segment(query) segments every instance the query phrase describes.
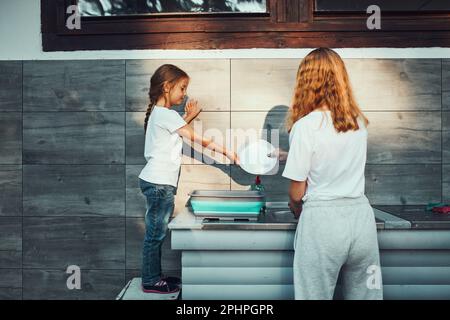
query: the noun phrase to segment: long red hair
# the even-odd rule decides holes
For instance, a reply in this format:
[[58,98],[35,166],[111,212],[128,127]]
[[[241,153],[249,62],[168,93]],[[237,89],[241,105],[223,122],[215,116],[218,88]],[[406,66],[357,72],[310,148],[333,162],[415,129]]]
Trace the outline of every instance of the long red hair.
[[339,132],[346,132],[349,130],[359,130],[359,125],[357,120],[360,116],[366,126],[369,122],[360,109],[355,100],[350,83],[347,71],[343,61],[336,52],[328,48],[318,48],[308,54],[302,61],[298,69],[295,88],[291,106],[286,121],[286,126],[289,133],[296,121],[315,110],[326,106],[331,112],[334,127]]

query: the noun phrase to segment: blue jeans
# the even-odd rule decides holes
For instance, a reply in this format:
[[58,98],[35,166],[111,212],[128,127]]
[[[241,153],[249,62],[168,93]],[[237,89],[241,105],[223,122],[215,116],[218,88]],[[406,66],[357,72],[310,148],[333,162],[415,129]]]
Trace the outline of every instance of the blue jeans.
[[167,233],[169,219],[173,212],[174,208],[174,202],[175,186],[155,184],[139,179],[139,184],[142,192],[146,197],[146,209],[145,219],[146,231],[143,246],[142,269],[142,285],[153,285],[160,280],[161,274],[161,247]]

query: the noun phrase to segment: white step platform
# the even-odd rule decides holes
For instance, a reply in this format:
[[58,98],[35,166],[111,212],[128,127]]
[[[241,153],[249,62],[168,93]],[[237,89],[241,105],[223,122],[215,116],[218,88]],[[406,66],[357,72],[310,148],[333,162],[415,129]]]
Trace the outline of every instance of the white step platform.
[[177,300],[181,291],[171,294],[160,294],[146,293],[142,291],[141,286],[141,278],[137,277],[129,281],[116,298],[116,300]]

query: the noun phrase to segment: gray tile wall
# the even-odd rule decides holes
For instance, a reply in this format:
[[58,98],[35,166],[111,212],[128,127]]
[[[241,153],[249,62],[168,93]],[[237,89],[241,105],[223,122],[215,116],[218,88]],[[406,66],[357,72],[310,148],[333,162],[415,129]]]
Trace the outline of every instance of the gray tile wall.
[[22,299],[22,294],[22,61],[0,61],[0,299]]
[[[205,135],[226,134],[228,129],[279,129],[280,148],[288,149],[288,135],[283,125],[294,84],[299,59],[225,59],[220,60],[129,60],[71,61],[0,61],[0,299],[113,299],[130,278],[139,276],[144,225],[145,201],[139,189],[137,177],[145,162],[143,155],[144,139],[143,122],[147,105],[149,80],[156,67],[167,62],[177,64],[190,75],[189,96],[198,99],[204,110],[193,124],[196,131]],[[373,204],[425,204],[429,202],[450,201],[450,60],[432,59],[350,59],[346,62],[357,100],[370,119],[368,159],[366,170],[366,193]],[[175,215],[184,207],[189,192],[195,189],[247,189],[254,177],[206,150],[203,160],[184,155],[176,203]],[[278,175],[263,178],[270,201],[287,200],[288,181],[280,176],[284,166],[280,166]],[[180,253],[171,250],[169,237],[163,247],[163,269],[169,274],[180,275]],[[69,290],[66,285],[68,265],[78,265],[82,270],[81,290]],[[201,149],[196,145],[190,155],[200,155]]]

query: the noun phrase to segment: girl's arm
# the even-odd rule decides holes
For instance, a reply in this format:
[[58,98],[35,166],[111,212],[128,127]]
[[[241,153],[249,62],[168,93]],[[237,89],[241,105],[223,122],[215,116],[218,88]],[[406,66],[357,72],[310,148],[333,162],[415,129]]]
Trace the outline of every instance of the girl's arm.
[[307,181],[297,181],[291,180],[291,182],[289,190],[289,197],[290,199],[289,206],[294,215],[295,218],[298,219],[302,210],[302,199],[306,192],[307,185]]
[[194,142],[200,144],[204,147],[216,152],[223,154],[231,160],[231,162],[239,165],[239,160],[235,152],[228,151],[226,148],[214,142],[210,139],[204,138],[196,133],[190,125],[186,125],[177,130],[177,133],[184,138],[188,139],[189,141]]

